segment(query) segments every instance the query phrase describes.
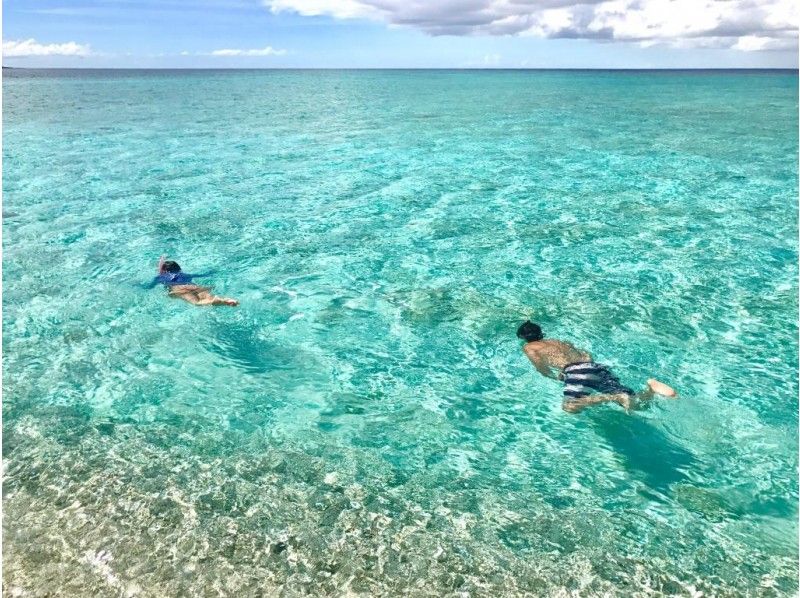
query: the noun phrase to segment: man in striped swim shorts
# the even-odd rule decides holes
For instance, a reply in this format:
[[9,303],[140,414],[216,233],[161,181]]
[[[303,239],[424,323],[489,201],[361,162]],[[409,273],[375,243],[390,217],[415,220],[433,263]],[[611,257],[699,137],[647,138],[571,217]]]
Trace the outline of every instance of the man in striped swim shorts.
[[552,339],[544,339],[540,325],[527,321],[518,328],[517,337],[526,341],[522,349],[538,371],[544,376],[564,381],[564,397],[562,405],[564,410],[571,413],[576,413],[591,405],[615,401],[627,410],[637,408],[657,394],[667,398],[674,398],[678,395],[672,388],[654,379],[648,379],[646,388],[638,393],[623,385],[607,366],[594,362],[590,354],[577,348],[568,342]]

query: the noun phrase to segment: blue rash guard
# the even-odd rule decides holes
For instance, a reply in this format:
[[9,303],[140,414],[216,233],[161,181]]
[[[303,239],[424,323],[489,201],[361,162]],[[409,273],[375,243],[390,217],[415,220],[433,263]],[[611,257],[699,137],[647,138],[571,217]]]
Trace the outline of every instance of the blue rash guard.
[[165,272],[155,277],[147,287],[151,289],[160,284],[167,286],[183,285],[188,284],[192,284],[192,279],[198,277],[209,276],[211,272],[200,274],[190,274],[183,272],[169,273],[171,272]]

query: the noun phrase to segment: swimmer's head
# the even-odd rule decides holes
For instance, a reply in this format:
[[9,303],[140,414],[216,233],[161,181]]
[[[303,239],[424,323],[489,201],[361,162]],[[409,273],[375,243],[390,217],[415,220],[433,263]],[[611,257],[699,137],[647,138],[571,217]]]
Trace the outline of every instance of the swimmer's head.
[[162,271],[170,273],[177,273],[181,272],[181,268],[177,262],[173,261],[165,261],[162,266]]
[[526,341],[527,342],[532,342],[541,340],[544,337],[540,326],[528,320],[519,327],[517,331],[517,337]]

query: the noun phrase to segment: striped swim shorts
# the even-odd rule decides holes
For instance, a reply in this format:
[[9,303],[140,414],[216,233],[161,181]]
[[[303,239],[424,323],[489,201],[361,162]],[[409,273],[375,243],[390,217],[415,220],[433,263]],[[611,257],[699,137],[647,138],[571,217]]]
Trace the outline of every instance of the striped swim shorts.
[[626,394],[631,396],[635,394],[633,390],[621,384],[618,378],[605,365],[593,362],[569,363],[563,370],[563,379],[565,383],[564,398],[566,402],[588,396],[592,394]]

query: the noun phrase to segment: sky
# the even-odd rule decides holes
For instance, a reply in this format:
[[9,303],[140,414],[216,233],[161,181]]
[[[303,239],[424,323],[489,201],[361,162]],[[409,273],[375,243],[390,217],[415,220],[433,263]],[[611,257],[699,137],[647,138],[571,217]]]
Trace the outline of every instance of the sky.
[[17,0],[3,0],[3,65],[12,67],[147,68],[798,68],[798,0],[535,0]]

